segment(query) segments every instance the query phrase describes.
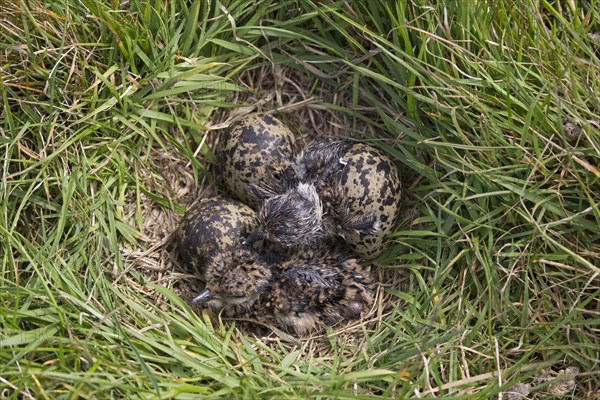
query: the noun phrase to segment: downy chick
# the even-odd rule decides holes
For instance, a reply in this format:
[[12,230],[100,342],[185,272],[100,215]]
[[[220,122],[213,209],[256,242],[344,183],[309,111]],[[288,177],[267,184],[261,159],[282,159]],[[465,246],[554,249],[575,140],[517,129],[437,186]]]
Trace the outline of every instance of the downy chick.
[[364,267],[355,259],[350,259],[334,254],[308,251],[298,257],[289,260],[279,265],[279,277],[275,287],[279,290],[274,290],[266,293],[266,304],[273,309],[272,318],[275,324],[285,329],[301,335],[346,321],[360,318],[373,304],[374,290],[369,268]]
[[[300,248],[309,247],[316,243],[322,243],[353,235],[364,237],[376,234],[380,229],[380,222],[376,210],[367,206],[358,208],[353,204],[355,200],[353,186],[365,187],[368,193],[369,176],[352,185],[346,185],[348,172],[353,172],[358,166],[348,164],[344,157],[355,144],[349,141],[328,139],[315,141],[308,144],[295,160],[294,169],[296,180],[300,183],[281,193],[272,192],[270,196],[258,210],[256,230],[246,239],[246,243],[252,243],[257,240],[261,239],[285,248]],[[378,196],[373,192],[370,196]],[[359,168],[364,168],[361,162]]]
[[203,303],[214,312],[220,312],[227,317],[237,317],[252,314],[256,303],[260,303],[261,296],[271,288],[273,280],[273,274],[271,266],[266,263],[255,250],[243,247],[220,253],[214,256],[207,266],[205,274],[206,286],[204,290],[190,302],[194,303]]

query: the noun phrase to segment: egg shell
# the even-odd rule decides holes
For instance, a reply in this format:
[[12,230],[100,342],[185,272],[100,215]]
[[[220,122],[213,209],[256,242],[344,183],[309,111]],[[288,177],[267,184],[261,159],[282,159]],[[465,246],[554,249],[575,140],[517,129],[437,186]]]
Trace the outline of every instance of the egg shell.
[[226,187],[235,197],[256,210],[262,201],[255,194],[256,188],[268,187],[273,185],[272,178],[280,175],[282,171],[290,166],[295,153],[294,147],[295,143],[294,135],[283,122],[272,116],[263,114],[251,114],[231,126],[222,137],[219,152],[222,174]]
[[177,235],[179,255],[184,262],[192,265],[194,269],[203,274],[208,260],[217,253],[228,251],[240,246],[242,242],[255,228],[255,213],[251,208],[239,201],[219,196],[202,199],[192,205],[183,217],[177,231]]
[[399,210],[399,205],[402,193],[402,188],[397,169],[393,162],[380,150],[366,143],[354,143],[350,149],[346,152],[341,161],[346,164],[340,176],[340,183],[345,203],[351,214],[359,215],[373,212],[379,223],[379,228],[375,234],[354,231],[345,233],[344,239],[359,256],[365,259],[375,259],[383,250],[385,241],[393,229]]

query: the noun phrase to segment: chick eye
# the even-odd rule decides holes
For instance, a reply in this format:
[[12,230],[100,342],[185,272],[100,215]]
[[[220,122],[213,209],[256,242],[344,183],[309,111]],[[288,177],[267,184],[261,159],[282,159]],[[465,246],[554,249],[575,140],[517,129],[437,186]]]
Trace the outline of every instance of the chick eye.
[[289,229],[285,227],[278,227],[274,229],[273,233],[277,236],[286,236],[290,234],[290,229]]

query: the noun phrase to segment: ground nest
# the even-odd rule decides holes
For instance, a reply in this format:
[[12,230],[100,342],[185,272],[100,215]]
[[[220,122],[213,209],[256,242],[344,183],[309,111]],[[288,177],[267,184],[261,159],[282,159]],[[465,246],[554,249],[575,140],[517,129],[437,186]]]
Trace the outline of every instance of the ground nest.
[[[234,122],[252,112],[270,113],[279,117],[292,129],[301,147],[307,142],[317,137],[348,137],[387,140],[391,145],[396,138],[391,138],[364,123],[358,126],[343,111],[333,111],[326,104],[337,105],[340,109],[351,106],[351,100],[342,95],[324,87],[315,90],[307,77],[291,69],[273,69],[265,67],[242,75],[238,84],[248,90],[229,101],[242,107],[216,110],[208,122],[208,129],[202,134],[203,142],[193,144],[199,148],[205,144],[213,150],[218,143],[220,133]],[[134,268],[142,274],[148,282],[168,287],[187,302],[199,293],[204,285],[199,275],[179,260],[173,234],[182,215],[172,207],[163,206],[146,196],[142,196],[140,205],[133,197],[128,205],[132,216],[136,206],[142,209],[143,225],[138,248],[121,248],[130,268]],[[142,173],[147,188],[166,197],[171,204],[186,210],[196,199],[224,193],[219,186],[219,176],[213,163],[197,154],[199,161],[213,174],[214,180],[202,174],[195,178],[189,159],[175,149],[164,149],[156,147],[148,155],[150,168]],[[401,270],[380,266],[375,268],[375,278],[381,285],[377,291],[374,307],[360,320],[334,327],[334,334],[344,336],[344,343],[349,344],[357,341],[363,329],[375,329],[390,311],[390,304],[399,300],[383,293],[384,286],[400,289],[406,277]],[[268,329],[269,334],[260,336],[264,342],[270,342],[278,337],[287,342],[298,343],[297,339],[275,329]],[[316,343],[329,341],[323,332],[301,340]],[[166,301],[159,293],[150,291],[146,294],[159,306]],[[138,291],[143,283],[131,278],[118,280],[121,284],[134,285]],[[306,355],[312,357],[319,347],[309,348]],[[376,110],[365,108],[360,112],[376,114]],[[173,132],[173,136],[186,140],[181,132]],[[201,314],[202,309],[198,307],[196,311]]]

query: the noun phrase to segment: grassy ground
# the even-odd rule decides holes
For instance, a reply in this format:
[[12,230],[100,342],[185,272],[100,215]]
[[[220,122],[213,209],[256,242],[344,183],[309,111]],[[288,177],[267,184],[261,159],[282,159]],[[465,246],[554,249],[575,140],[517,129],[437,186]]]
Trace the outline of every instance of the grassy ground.
[[[0,1],[0,398],[125,398],[274,397],[368,398],[374,396],[487,399],[513,388],[533,398],[595,398],[599,397],[600,261],[600,31],[598,2],[573,0],[353,2],[167,0],[116,2],[94,0],[41,2]],[[302,131],[321,130],[372,139],[402,165],[408,193],[391,252],[377,260],[387,284],[379,305],[364,325],[298,341],[248,336],[237,330],[215,325],[193,312],[176,293],[177,282],[191,278],[175,271],[167,237],[196,191],[214,182],[212,147],[228,118],[253,109],[275,110]]]

